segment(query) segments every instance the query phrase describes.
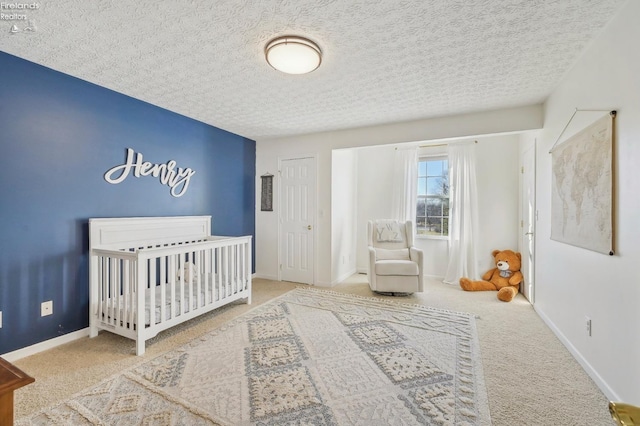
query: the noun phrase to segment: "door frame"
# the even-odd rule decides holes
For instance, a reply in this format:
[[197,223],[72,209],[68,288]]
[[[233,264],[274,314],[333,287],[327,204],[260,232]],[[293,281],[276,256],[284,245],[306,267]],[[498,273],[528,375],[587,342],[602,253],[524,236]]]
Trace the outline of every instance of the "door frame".
[[[521,169],[520,178],[520,217],[519,236],[518,243],[520,247],[520,252],[524,251],[525,246],[529,244],[527,234],[524,228],[524,218],[527,213],[524,207],[526,203],[530,203],[533,207],[531,246],[532,261],[528,268],[529,275],[533,277],[532,284],[528,283],[525,276],[524,286],[529,286],[525,291],[524,287],[521,291],[532,305],[535,303],[535,260],[537,224],[538,213],[536,203],[536,174],[537,152],[537,137],[532,137],[532,143],[523,144],[520,154],[520,165]],[[533,184],[533,190],[529,198],[527,198],[527,192],[525,189],[525,174],[531,177]],[[533,168],[530,171],[525,165],[525,158],[532,155]],[[525,260],[523,256],[523,265]]]
[[277,233],[278,233],[277,240],[277,257],[278,261],[277,268],[277,275],[278,281],[282,281],[282,251],[283,247],[282,236],[282,206],[283,200],[281,172],[282,168],[282,163],[286,161],[304,159],[313,159],[314,177],[315,181],[313,185],[315,193],[314,201],[315,203],[315,208],[311,215],[312,220],[313,242],[313,251],[312,262],[313,272],[311,285],[316,285],[317,281],[318,249],[318,235],[317,231],[318,217],[318,180],[318,155],[314,153],[310,154],[303,154],[291,156],[278,156],[277,168],[278,172],[278,215],[277,220],[278,226]]

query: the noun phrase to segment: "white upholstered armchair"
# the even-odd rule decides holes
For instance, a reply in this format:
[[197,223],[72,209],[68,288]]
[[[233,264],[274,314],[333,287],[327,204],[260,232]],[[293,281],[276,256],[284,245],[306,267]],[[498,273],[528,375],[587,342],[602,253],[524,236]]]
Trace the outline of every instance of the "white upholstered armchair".
[[369,284],[372,291],[383,293],[411,293],[423,291],[423,251],[413,246],[413,227],[411,221],[402,222],[391,220],[368,221],[368,241],[369,261],[368,272]]

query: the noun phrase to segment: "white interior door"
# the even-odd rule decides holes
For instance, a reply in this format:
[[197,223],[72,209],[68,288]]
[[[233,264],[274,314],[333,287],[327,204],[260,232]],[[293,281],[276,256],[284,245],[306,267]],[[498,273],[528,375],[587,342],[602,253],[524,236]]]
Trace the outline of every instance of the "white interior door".
[[530,303],[534,303],[534,289],[535,279],[534,275],[535,229],[536,212],[535,201],[535,142],[532,146],[523,151],[522,162],[522,177],[521,200],[522,204],[521,209],[522,214],[521,223],[521,244],[522,263],[521,268],[524,278],[524,285],[522,289],[524,296],[528,299]]
[[315,158],[283,159],[280,164],[280,192],[281,196],[280,221],[280,280],[310,284],[314,284],[314,253],[315,229],[316,177]]

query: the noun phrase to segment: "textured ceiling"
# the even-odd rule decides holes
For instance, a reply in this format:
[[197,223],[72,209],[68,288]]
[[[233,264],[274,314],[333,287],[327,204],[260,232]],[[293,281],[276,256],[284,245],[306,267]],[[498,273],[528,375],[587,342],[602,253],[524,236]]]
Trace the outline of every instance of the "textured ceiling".
[[[0,50],[252,139],[258,139],[379,124],[539,103],[544,100],[586,47],[627,0],[225,0],[207,1],[185,0],[160,1],[55,0],[38,2],[38,10],[22,12],[38,27],[36,32],[9,33],[13,23],[22,31],[25,21],[0,21]],[[312,74],[292,76],[279,73],[267,65],[262,48],[272,37],[289,34],[305,36],[317,42],[324,53],[322,66]]]

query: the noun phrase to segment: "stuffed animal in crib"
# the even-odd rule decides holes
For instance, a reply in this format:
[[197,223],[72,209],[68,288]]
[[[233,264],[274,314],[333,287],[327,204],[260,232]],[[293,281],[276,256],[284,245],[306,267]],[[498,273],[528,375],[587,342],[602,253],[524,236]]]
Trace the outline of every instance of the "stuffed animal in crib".
[[523,282],[523,276],[520,271],[521,263],[521,254],[510,250],[494,250],[492,253],[496,266],[485,273],[480,281],[473,281],[467,278],[461,278],[459,282],[462,289],[466,291],[498,291],[497,296],[499,300],[507,302],[511,301],[516,295],[519,289],[519,285]]
[[178,269],[176,275],[176,281],[179,282],[184,275],[184,283],[188,283],[190,280],[193,284],[197,282],[199,274],[197,268],[195,264],[189,261],[185,261],[182,269]]

